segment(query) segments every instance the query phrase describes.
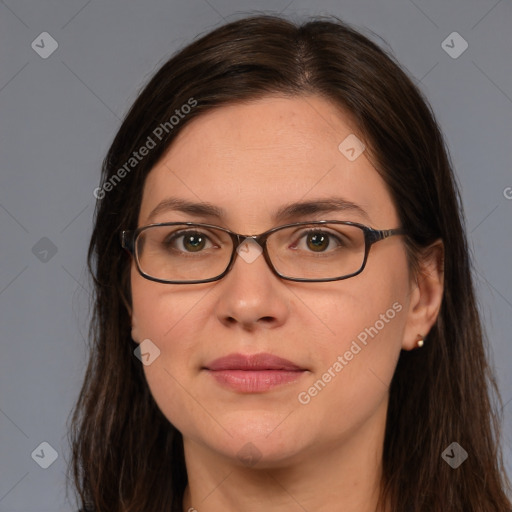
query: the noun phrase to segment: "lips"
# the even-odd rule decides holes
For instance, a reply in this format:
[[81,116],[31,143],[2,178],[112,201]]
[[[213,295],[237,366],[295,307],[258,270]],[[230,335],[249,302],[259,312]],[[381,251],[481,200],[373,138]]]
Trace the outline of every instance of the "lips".
[[233,354],[214,360],[203,368],[205,373],[213,377],[214,381],[224,388],[236,393],[264,393],[288,384],[290,385],[302,378],[308,371],[288,360],[266,353],[250,355]]
[[250,371],[263,371],[267,370],[294,371],[303,371],[306,370],[288,360],[278,357],[268,353],[261,353],[251,355],[235,354],[231,354],[227,356],[219,358],[207,364],[204,369],[214,371],[237,370]]

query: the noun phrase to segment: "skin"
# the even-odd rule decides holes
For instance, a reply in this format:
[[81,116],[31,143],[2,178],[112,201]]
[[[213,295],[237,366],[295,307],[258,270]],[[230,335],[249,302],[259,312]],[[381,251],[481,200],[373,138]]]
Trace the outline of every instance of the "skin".
[[[185,494],[183,511],[315,511],[374,512],[377,503],[389,386],[401,350],[411,350],[434,323],[440,307],[443,286],[440,241],[431,257],[422,262],[424,272],[413,276],[408,268],[402,236],[395,236],[373,245],[365,270],[353,279],[323,283],[286,282],[272,273],[262,256],[249,264],[239,257],[230,273],[218,282],[189,285],[160,284],[142,278],[132,263],[132,337],[138,342],[148,338],[161,349],[160,357],[144,369],[153,396],[165,416],[183,435],[189,484]],[[191,120],[146,179],[138,226],[149,224],[148,214],[162,200],[170,196],[212,203],[228,210],[224,219],[200,218],[169,210],[150,221],[155,222],[194,221],[216,224],[243,234],[257,234],[275,226],[271,212],[288,202],[330,197],[334,193],[363,207],[370,219],[349,211],[295,219],[289,221],[333,219],[355,221],[380,230],[399,227],[398,215],[383,181],[364,153],[351,162],[337,149],[342,139],[358,131],[350,117],[319,96],[287,98],[274,96],[239,105],[225,106]],[[202,367],[214,359],[235,352],[249,354],[268,352],[287,359],[308,370],[298,380],[262,393],[244,394],[221,387]],[[298,403],[298,394],[309,389],[350,347],[353,340],[397,302],[403,307],[308,404]],[[249,442],[257,448],[260,459],[252,467],[236,455]]]

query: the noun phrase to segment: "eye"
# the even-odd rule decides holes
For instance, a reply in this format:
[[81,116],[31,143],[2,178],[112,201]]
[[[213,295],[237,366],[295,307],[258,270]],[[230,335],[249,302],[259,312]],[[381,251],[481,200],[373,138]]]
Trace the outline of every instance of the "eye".
[[173,250],[196,253],[202,251],[209,242],[210,246],[205,248],[210,248],[215,247],[208,236],[204,233],[196,230],[188,230],[186,231],[178,231],[170,233],[162,242],[162,245]]
[[339,236],[327,231],[315,229],[310,229],[302,233],[299,240],[305,239],[306,248],[314,252],[324,252],[333,245],[333,249],[347,246],[348,241],[345,241],[343,236]]

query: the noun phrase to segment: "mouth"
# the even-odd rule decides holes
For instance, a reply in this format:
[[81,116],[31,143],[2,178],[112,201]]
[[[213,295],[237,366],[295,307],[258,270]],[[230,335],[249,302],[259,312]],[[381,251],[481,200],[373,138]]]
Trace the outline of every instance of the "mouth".
[[215,371],[233,370],[254,371],[304,371],[305,369],[288,360],[266,353],[260,353],[251,355],[233,354],[217,359],[207,364],[204,369]]
[[305,374],[308,370],[297,365],[288,360],[265,353],[251,355],[233,354],[214,360],[202,368],[215,379],[218,384],[236,391],[247,393],[255,393],[267,391],[275,387],[296,381]]

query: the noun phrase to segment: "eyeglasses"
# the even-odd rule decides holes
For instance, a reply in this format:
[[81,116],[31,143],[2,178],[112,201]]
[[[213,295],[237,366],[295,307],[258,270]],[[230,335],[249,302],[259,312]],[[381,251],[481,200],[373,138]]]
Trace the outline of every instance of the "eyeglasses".
[[204,283],[220,280],[232,269],[237,254],[250,264],[262,253],[270,269],[280,278],[293,281],[318,282],[341,280],[356,276],[364,270],[371,245],[391,236],[405,234],[403,229],[376,230],[358,223],[346,221],[323,221],[293,223],[273,228],[259,235],[242,235],[215,225],[187,222],[182,223],[174,222],[147,225],[131,231],[121,231],[121,246],[134,256],[138,271],[144,278],[161,283],[180,284]]

